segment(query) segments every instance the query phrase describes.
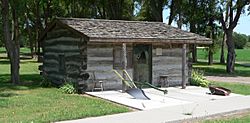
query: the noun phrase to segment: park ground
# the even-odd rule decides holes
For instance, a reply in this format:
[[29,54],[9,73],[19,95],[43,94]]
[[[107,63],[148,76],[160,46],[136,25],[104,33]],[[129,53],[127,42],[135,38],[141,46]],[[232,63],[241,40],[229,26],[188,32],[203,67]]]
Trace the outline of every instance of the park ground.
[[[99,99],[83,95],[73,94],[71,95],[62,93],[58,88],[51,87],[47,88],[41,87],[40,84],[43,79],[39,75],[38,67],[39,63],[37,63],[35,59],[31,59],[28,55],[29,51],[26,47],[21,49],[21,66],[20,70],[22,85],[12,85],[9,80],[10,79],[9,70],[9,63],[6,57],[4,48],[0,48],[0,118],[0,122],[49,122],[65,120],[99,116],[134,111],[129,108]],[[236,69],[235,73],[231,74],[227,74],[225,71],[225,64],[220,64],[216,62],[214,65],[208,66],[205,61],[206,59],[205,54],[203,50],[199,50],[199,54],[198,57],[200,62],[199,62],[193,66],[195,69],[199,69],[204,71],[204,76],[238,77],[250,77],[250,67],[246,65],[250,63],[250,57],[247,55],[250,51],[250,49],[245,49],[241,50],[237,50],[237,60]],[[213,122],[217,123],[230,122],[234,123],[239,122],[250,122],[250,111],[244,111],[239,114],[235,114],[228,116],[211,119],[204,121],[198,121],[201,122]],[[246,95],[250,95],[250,85],[236,82],[233,83],[229,82],[222,82],[214,81],[213,84],[216,85],[226,87],[230,89],[235,93]],[[215,53],[215,61],[217,60],[219,55]]]

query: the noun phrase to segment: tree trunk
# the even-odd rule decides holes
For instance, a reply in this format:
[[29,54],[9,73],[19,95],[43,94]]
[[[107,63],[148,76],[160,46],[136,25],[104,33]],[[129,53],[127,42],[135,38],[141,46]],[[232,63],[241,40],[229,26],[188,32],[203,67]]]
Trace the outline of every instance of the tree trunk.
[[192,62],[195,63],[197,62],[197,49],[196,44],[193,44],[192,47]]
[[16,10],[15,5],[13,5],[12,10],[13,26],[14,26],[13,30],[14,29],[13,39],[14,43],[14,48],[15,46],[13,53],[13,64],[12,71],[14,71],[13,73],[14,75],[12,77],[12,81],[14,78],[15,84],[19,84],[19,79],[20,81],[19,74],[20,65],[19,67],[20,59],[19,54],[20,50],[19,52],[20,49],[19,36],[19,27],[17,14]]
[[[192,62],[195,63],[197,62],[197,51],[196,44],[194,44],[191,46],[192,54]],[[195,33],[196,32],[196,28],[194,23],[192,22],[190,22],[190,32]]]
[[211,30],[209,32],[207,37],[210,38],[212,38],[213,43],[209,46],[208,59],[208,65],[212,65],[213,63],[213,57],[214,51],[214,47],[215,33],[214,35],[215,31],[214,33],[215,29],[214,24],[214,19],[212,18],[209,19],[209,24],[208,24],[210,28],[211,26]]
[[[14,29],[15,36],[14,34],[15,41],[12,41],[11,38],[10,30],[9,25],[9,1],[7,0],[1,0],[2,2],[2,17],[3,21],[4,41],[7,52],[9,56],[10,61],[11,77],[11,82],[14,84],[19,84],[20,80],[19,75],[19,43],[17,37],[18,37],[18,33],[17,34],[16,30],[18,31],[18,22],[17,20],[15,11],[13,11],[14,24],[15,30]],[[15,10],[14,8],[11,9]]]
[[227,61],[226,71],[229,73],[233,73],[234,72],[235,60],[236,59],[235,48],[234,41],[233,43],[232,36],[233,30],[229,30],[225,33],[226,35],[226,43],[228,48]]
[[44,19],[45,25],[47,28],[49,21],[49,20],[51,13],[51,3],[52,1],[51,0],[47,0],[46,3],[46,7],[44,6],[43,10],[44,8]]
[[178,18],[177,25],[180,30],[181,29],[183,24],[183,19],[181,11],[178,15],[179,15],[179,20]]
[[41,20],[41,16],[40,13],[41,15],[40,11],[39,7],[40,7],[41,0],[36,0],[36,25],[35,23],[36,27],[35,25],[36,29],[36,36],[37,48],[37,52],[36,50],[38,57],[38,62],[41,62],[42,60],[41,53],[41,49],[42,41],[41,43],[39,39],[40,39],[41,30],[42,32],[43,28]]
[[213,63],[213,53],[211,49],[213,46],[209,46],[209,50],[208,59],[208,65],[212,65]]
[[172,0],[171,2],[170,9],[170,13],[169,18],[168,25],[171,25],[172,21],[173,22],[175,14],[175,8],[176,10],[175,5],[175,0]]
[[223,35],[223,39],[221,45],[221,52],[220,59],[220,63],[223,64],[225,63],[224,48],[224,45],[226,38],[225,32]]
[[31,30],[30,26],[29,17],[29,10],[27,5],[25,2],[26,11],[25,16],[26,26],[28,34],[29,42],[30,51],[31,55],[30,53],[32,59],[33,57],[34,59],[34,48],[33,43]]

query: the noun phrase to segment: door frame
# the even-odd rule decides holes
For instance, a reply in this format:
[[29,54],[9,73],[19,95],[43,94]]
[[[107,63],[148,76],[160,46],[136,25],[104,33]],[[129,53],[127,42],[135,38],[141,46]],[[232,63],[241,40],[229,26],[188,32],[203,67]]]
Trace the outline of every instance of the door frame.
[[152,67],[153,69],[152,64],[152,60],[153,56],[152,49],[152,47],[153,49],[152,44],[141,44],[137,43],[139,44],[133,44],[133,49],[132,53],[133,57],[132,56],[133,68],[133,80],[135,80],[135,75],[134,77],[135,73],[135,61],[134,63],[135,59],[134,61],[135,47],[138,46],[148,46],[149,60],[148,58],[149,62],[148,60],[149,64],[148,63],[149,71],[149,77],[148,75],[149,78],[148,79],[150,84],[154,83],[152,81]]

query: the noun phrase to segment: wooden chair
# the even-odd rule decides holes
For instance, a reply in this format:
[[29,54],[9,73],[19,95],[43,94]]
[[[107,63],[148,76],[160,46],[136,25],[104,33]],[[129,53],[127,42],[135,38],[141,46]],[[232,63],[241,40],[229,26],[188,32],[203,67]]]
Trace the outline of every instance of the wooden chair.
[[103,81],[102,80],[98,80],[96,77],[95,73],[93,70],[91,78],[92,80],[93,85],[92,92],[95,91],[100,90],[98,91],[103,91],[104,90],[103,85]]

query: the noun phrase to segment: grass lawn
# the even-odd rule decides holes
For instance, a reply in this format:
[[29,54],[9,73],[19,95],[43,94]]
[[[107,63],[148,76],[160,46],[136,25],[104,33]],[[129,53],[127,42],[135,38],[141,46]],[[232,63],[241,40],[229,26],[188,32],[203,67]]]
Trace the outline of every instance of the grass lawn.
[[[215,119],[206,120],[204,121],[200,121],[203,123],[250,123],[250,111],[246,111],[248,112],[239,113],[223,117],[219,117]],[[248,84],[231,83],[217,82],[212,82],[212,84],[218,86],[222,86],[230,89],[234,93],[246,95],[250,95],[250,85]]]
[[193,66],[194,69],[198,69],[204,71],[204,74],[207,75],[224,76],[241,76],[250,77],[250,67],[244,66],[239,64],[235,64],[235,72],[231,74],[228,74],[226,71],[226,64],[223,64],[215,63],[212,65],[207,65],[207,63],[205,62],[197,62],[199,63],[195,63]]
[[59,89],[55,88],[42,88],[38,85],[41,80],[38,69],[38,63],[31,59],[26,59],[21,61],[21,67],[20,69],[22,85],[17,86],[13,85],[9,82],[10,77],[9,72],[9,62],[4,57],[3,59],[0,53],[0,123],[9,122],[50,122],[64,120],[81,118],[98,116],[119,113],[131,111],[128,108],[111,103],[103,100],[85,96],[75,94],[73,95],[63,94]]
[[235,83],[221,82],[212,82],[212,85],[219,86],[221,86],[229,89],[232,90],[232,93],[242,94],[243,95],[250,95],[250,84],[245,84]]
[[[205,75],[224,76],[239,76],[250,77],[250,67],[243,66],[239,64],[236,64],[235,68],[235,72],[232,74],[230,74],[226,73],[226,66],[227,65],[223,64],[216,63],[212,65],[207,65],[207,63],[205,62],[199,62],[195,64],[192,66],[196,69],[198,69],[203,70]],[[201,121],[204,123],[249,123],[250,121],[250,111],[243,114],[238,114],[231,116],[225,117],[209,120]],[[246,95],[250,95],[250,85],[246,84],[217,82],[212,82],[212,84],[216,86],[220,86],[228,88],[234,93]],[[250,57],[249,55],[250,49],[236,49],[236,54],[237,54],[236,58],[236,62],[245,63],[250,63]],[[205,59],[207,62],[207,55],[206,51],[202,49],[198,49],[198,56],[197,56],[200,61],[204,61]],[[216,52],[218,53],[214,54],[214,59],[217,63],[219,61],[220,57],[220,52]],[[226,53],[225,54],[225,59],[226,57]],[[224,51],[227,52],[226,50]]]
[[[249,53],[250,53],[250,49],[235,49],[236,53],[236,62],[248,62],[248,63],[250,62],[250,58]],[[199,49],[201,48],[197,49],[197,58],[202,60],[206,60],[207,61],[208,52],[204,49]],[[214,55],[214,59],[215,61],[219,61],[220,59],[220,49],[218,49]],[[227,56],[227,49],[224,50],[225,54],[225,60]]]
[[219,118],[221,119],[209,120],[203,121],[203,123],[250,123],[250,111],[248,112],[247,112],[243,114],[234,115],[229,117]]

